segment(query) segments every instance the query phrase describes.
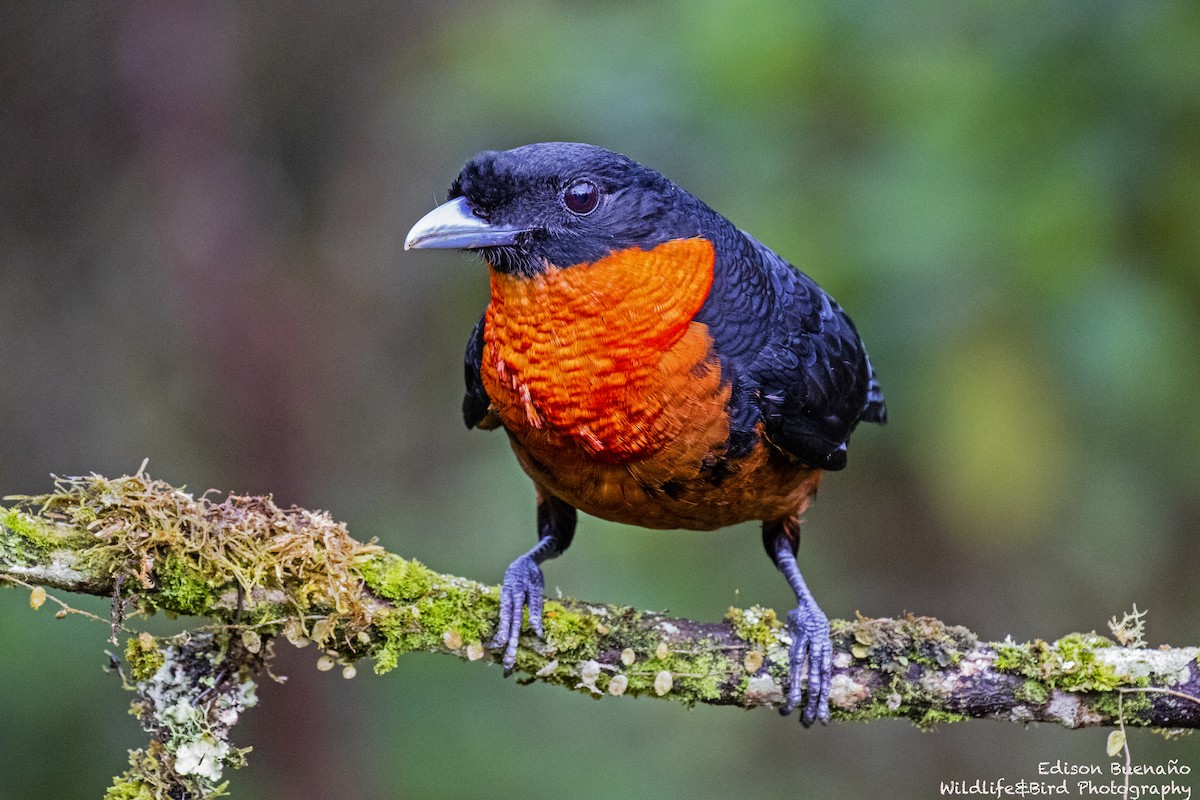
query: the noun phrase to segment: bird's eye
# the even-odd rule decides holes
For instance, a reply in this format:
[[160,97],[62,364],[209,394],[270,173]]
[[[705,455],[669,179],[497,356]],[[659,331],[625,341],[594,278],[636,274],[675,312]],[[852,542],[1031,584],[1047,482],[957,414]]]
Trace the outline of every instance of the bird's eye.
[[563,194],[563,201],[568,210],[577,215],[583,216],[591,213],[597,207],[600,197],[600,190],[595,183],[587,179],[579,179],[568,185]]

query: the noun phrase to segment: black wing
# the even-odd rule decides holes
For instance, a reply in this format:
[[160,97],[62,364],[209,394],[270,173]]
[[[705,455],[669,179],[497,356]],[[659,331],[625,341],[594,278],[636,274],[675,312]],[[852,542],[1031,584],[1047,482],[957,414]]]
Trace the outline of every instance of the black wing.
[[464,421],[468,428],[485,427],[491,401],[485,390],[481,376],[482,354],[484,346],[484,329],[485,313],[476,324],[467,345],[464,362],[465,393],[462,408]]
[[884,422],[887,414],[883,396],[863,344],[849,316],[813,280],[748,235],[740,232],[726,237],[718,249],[729,261],[716,277],[713,292],[721,294],[710,313],[717,354],[734,375],[734,395],[731,401],[732,450],[738,449],[737,435],[746,436],[761,420],[767,440],[806,464],[834,471],[845,467],[849,437],[859,421]]
[[851,319],[837,303],[810,278],[759,244],[758,247],[774,294],[768,342],[749,367],[749,375],[759,390],[766,435],[772,443],[810,465],[833,470],[844,468],[849,437],[859,421],[885,422],[886,408],[882,393],[864,346]]

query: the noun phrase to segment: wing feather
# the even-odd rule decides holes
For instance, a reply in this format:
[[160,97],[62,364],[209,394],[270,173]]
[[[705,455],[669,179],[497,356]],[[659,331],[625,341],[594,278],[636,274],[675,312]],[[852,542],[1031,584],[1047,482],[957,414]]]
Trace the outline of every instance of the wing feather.
[[886,408],[881,388],[854,324],[841,307],[813,280],[746,233],[735,231],[726,234],[718,252],[728,261],[719,267],[711,301],[702,312],[711,329],[717,354],[734,378],[735,390],[729,413],[735,429],[731,439],[731,450],[739,450],[738,440],[761,422],[763,433],[772,444],[806,464],[832,470],[844,468],[849,437],[860,421],[885,422]]

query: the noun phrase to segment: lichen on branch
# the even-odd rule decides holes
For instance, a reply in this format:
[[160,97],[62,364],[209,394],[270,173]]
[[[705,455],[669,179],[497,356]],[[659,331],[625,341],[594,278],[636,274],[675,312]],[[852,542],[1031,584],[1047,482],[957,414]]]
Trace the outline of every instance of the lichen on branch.
[[[97,475],[56,479],[54,490],[43,495],[7,497],[0,511],[0,581],[113,597],[115,633],[123,616],[165,611],[204,618],[205,651],[229,663],[220,680],[252,681],[277,638],[314,649],[318,667],[352,676],[360,659],[372,658],[376,672],[387,672],[408,651],[441,652],[472,661],[497,661],[499,654],[486,648],[498,610],[497,588],[432,569],[356,539],[326,512],[277,506],[270,497],[195,495],[144,473],[112,479]],[[1136,611],[1112,628],[1122,646],[1094,633],[1067,635],[1055,641],[981,643],[970,631],[929,618],[833,620],[834,672],[831,705],[834,719],[906,718],[923,727],[975,717],[1054,722],[1071,727],[1118,724],[1200,728],[1200,666],[1196,647],[1150,649],[1143,645]],[[596,695],[638,695],[745,708],[780,704],[787,673],[788,633],[770,608],[731,609],[724,621],[704,623],[626,607],[569,600],[545,603],[546,640],[524,636],[516,665],[524,681],[541,681]],[[139,698],[180,660],[188,642],[149,645],[133,631],[127,656]],[[157,744],[133,754],[133,766],[177,775],[204,755],[154,726],[159,710],[142,719]],[[214,756],[235,763],[237,750],[227,741],[229,726],[205,728]],[[191,703],[214,693],[192,669]]]
[[269,651],[248,645],[231,630],[180,635],[166,644],[145,633],[131,638],[125,653],[133,682],[125,687],[136,693],[131,709],[151,738],[149,745],[130,752],[130,769],[115,779],[104,800],[117,800],[183,796],[200,798],[220,796],[226,787],[225,769],[241,767],[250,748],[233,747],[229,734],[243,712],[257,704],[256,681]]

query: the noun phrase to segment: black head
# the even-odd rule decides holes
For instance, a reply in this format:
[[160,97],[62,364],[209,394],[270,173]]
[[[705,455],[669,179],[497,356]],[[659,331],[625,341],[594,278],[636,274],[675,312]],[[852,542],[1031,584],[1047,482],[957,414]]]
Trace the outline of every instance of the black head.
[[617,153],[591,145],[574,143],[540,143],[505,151],[484,151],[468,162],[452,185],[447,202],[418,222],[407,238],[406,247],[446,247],[477,250],[497,270],[532,277],[551,265],[563,268],[596,260],[616,250],[637,246],[646,250],[671,239],[700,235],[707,208],[658,173]]

